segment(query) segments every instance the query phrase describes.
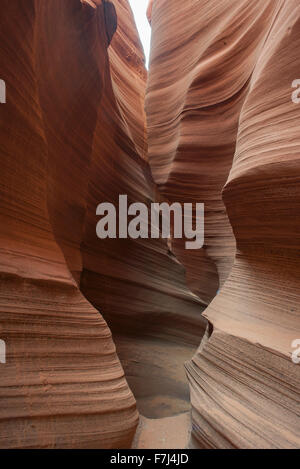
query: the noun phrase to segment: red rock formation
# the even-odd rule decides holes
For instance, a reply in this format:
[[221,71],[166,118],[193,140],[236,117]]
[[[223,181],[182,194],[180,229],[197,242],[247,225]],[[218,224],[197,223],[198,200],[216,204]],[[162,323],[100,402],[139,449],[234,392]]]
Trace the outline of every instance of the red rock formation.
[[113,239],[99,240],[96,235],[95,227],[100,218],[96,216],[96,207],[101,202],[111,202],[118,208],[120,194],[128,194],[128,203],[142,202],[148,205],[156,196],[146,159],[147,155],[145,121],[143,110],[146,80],[143,55],[131,12],[126,1],[115,1],[115,5],[118,18],[118,29],[109,48],[110,68],[110,77],[107,73],[101,106],[106,112],[100,112],[94,134],[86,215],[82,248],[84,269],[82,274],[81,287],[84,294],[101,312],[111,327],[119,356],[124,367],[127,379],[137,399],[140,411],[148,417],[168,416],[189,409],[189,392],[182,364],[193,354],[204,331],[206,322],[201,316],[203,306],[197,297],[186,288],[184,270],[167,248],[165,241],[146,239]]
[[0,296],[1,338],[7,342],[7,364],[1,368],[0,402],[0,448],[128,447],[132,440],[138,419],[134,398],[125,379],[107,324],[91,303],[99,309],[111,326],[129,382],[144,409],[156,412],[165,404],[162,413],[168,415],[188,408],[189,393],[182,367],[184,357],[189,358],[205,328],[205,321],[201,316],[202,304],[185,286],[184,269],[168,251],[166,243],[161,240],[99,240],[96,236],[96,207],[101,201],[117,203],[119,194],[128,194],[129,202],[150,202],[156,194],[146,160],[144,101],[146,76],[143,56],[130,9],[126,0],[103,2],[99,0],[17,0],[2,5],[5,16],[1,33],[1,79],[5,80],[8,92],[7,104],[1,107],[2,172],[1,177],[1,292]]
[[148,5],[147,12],[146,12],[148,20],[151,26],[152,12],[153,4],[153,0],[150,0]]
[[[206,242],[204,253],[206,264],[201,262],[202,276],[198,277],[193,257],[183,256],[181,246],[175,246],[175,251],[198,280],[197,290],[210,298],[212,277],[207,258],[217,268],[221,285],[231,272],[220,293],[204,312],[211,325],[196,355],[187,366],[193,410],[192,446],[206,448],[294,448],[300,445],[299,402],[300,368],[291,361],[291,342],[299,336],[299,190],[299,109],[291,100],[291,83],[299,74],[298,49],[300,45],[300,8],[297,0],[243,1],[175,1],[155,0],[152,9],[152,50],[146,110],[149,124],[149,155],[154,178],[166,198],[206,202]],[[232,271],[232,235],[221,201],[221,192],[232,165],[223,193],[223,197],[237,243],[237,253]]]
[[[80,292],[67,267],[63,254],[56,241],[55,236],[62,248],[71,271],[79,272],[81,263],[79,249],[84,211],[84,199],[89,152],[99,105],[104,72],[107,68],[106,43],[98,33],[105,31],[102,11],[89,11],[77,1],[40,1],[20,0],[12,2],[5,0],[2,6],[5,16],[1,29],[1,72],[7,86],[7,104],[1,106],[1,231],[1,290],[0,299],[1,321],[1,338],[7,342],[7,364],[1,366],[0,407],[0,448],[129,447],[137,422],[135,401],[127,385],[106,323]],[[37,81],[41,82],[41,93],[39,97]],[[95,56],[103,68],[99,70]]]
[[[299,446],[299,367],[291,362],[291,342],[299,336],[299,166],[298,107],[291,100],[293,80],[299,77],[300,9],[297,0],[185,0],[156,0],[149,3],[148,16],[153,28],[152,54],[146,102],[147,130],[144,109],[146,74],[141,46],[127,0],[3,0],[2,9],[6,13],[1,26],[1,78],[7,85],[7,104],[1,105],[0,244],[0,338],[7,343],[7,364],[0,364],[0,448],[125,448],[131,445],[138,422],[135,395],[140,412],[147,417],[168,417],[154,422],[143,417],[133,447],[167,446],[176,449],[186,444],[189,428],[189,394],[182,363],[186,360],[193,412],[192,448],[291,448]],[[100,202],[112,202],[116,207],[121,194],[126,194],[129,202],[205,202],[205,247],[197,252],[184,250],[185,240],[137,239],[98,239],[96,235],[96,208]],[[190,359],[206,328],[206,333],[194,358]],[[168,426],[180,429],[174,437]]]

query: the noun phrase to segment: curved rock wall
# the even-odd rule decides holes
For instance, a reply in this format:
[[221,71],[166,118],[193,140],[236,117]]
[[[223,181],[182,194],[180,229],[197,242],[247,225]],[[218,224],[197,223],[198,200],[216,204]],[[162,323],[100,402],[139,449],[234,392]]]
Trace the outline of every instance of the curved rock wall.
[[[153,32],[145,118],[144,105],[147,78],[141,46],[128,0],[2,0],[1,39],[1,78],[7,85],[7,102],[1,106],[0,243],[0,338],[7,343],[7,363],[0,368],[0,448],[129,448],[139,420],[134,395],[143,418],[134,446],[144,447],[155,430],[157,444],[181,447],[188,434],[189,391],[182,367],[185,360],[190,387],[193,424],[191,448],[299,448],[299,368],[291,360],[291,344],[299,335],[299,152],[298,119],[300,107],[292,102],[292,81],[299,77],[300,11],[298,0],[152,0],[147,11]],[[129,203],[159,201],[205,203],[205,246],[199,251],[184,250],[185,240],[137,239],[98,239],[96,208],[101,201],[118,205],[119,195],[127,194]],[[181,425],[173,440],[171,425]],[[162,421],[150,421],[147,417],[170,417]],[[200,348],[190,360],[203,335]]]
[[7,84],[7,103],[1,106],[1,246],[0,250],[1,282],[0,292],[1,338],[7,344],[7,364],[1,367],[0,397],[0,448],[122,448],[130,446],[139,419],[135,400],[126,380],[108,327],[99,310],[111,327],[129,383],[146,415],[179,412],[189,407],[189,392],[183,370],[183,361],[192,355],[207,321],[200,315],[204,305],[185,287],[185,272],[162,240],[99,240],[96,236],[96,207],[102,202],[118,203],[119,194],[127,194],[129,201],[150,203],[156,195],[147,160],[144,100],[146,77],[143,55],[128,1],[74,0],[5,0],[1,6],[5,14],[1,26],[1,77]]
[[[298,1],[206,1],[154,0],[151,14],[152,36],[152,50],[146,106],[149,130],[149,157],[154,178],[165,198],[206,202],[206,224],[205,247],[199,258],[182,253],[181,246],[175,246],[175,252],[187,267],[190,278],[198,282],[194,287],[202,298],[211,301],[218,282],[223,287],[204,313],[211,325],[196,355],[186,366],[191,390],[193,426],[191,446],[205,448],[297,448],[300,442],[299,399],[300,369],[291,361],[292,343],[300,334],[299,309],[299,171],[299,108],[291,101],[292,83],[299,73],[300,9]],[[232,233],[222,201],[221,191],[237,245],[237,251],[232,269],[234,248]]]
[[152,239],[113,239],[99,240],[96,236],[95,227],[99,219],[96,215],[96,207],[101,202],[110,202],[119,207],[119,195],[126,194],[128,198],[128,205],[134,202],[144,202],[150,209],[150,204],[157,196],[147,162],[146,129],[144,109],[146,74],[143,55],[131,12],[126,1],[115,1],[115,5],[118,18],[118,29],[109,47],[110,71],[106,76],[102,105],[106,112],[99,112],[93,143],[88,196],[82,248],[84,266],[81,281],[81,288],[86,297],[100,310],[112,330],[118,354],[125,369],[126,377],[137,399],[139,411],[147,417],[168,416],[189,409],[189,391],[184,373],[183,364],[194,352],[205,329],[206,322],[201,315],[204,304],[186,288],[184,269],[169,251],[165,241]]
[[[96,106],[100,99],[102,77],[88,48],[93,49],[98,28],[104,32],[103,15],[89,12],[78,1],[58,2],[19,0],[14,2],[6,1],[1,6],[5,12],[5,18],[1,25],[1,72],[7,86],[7,103],[1,106],[1,143],[2,147],[1,194],[1,337],[7,344],[7,364],[1,366],[0,407],[0,444],[1,448],[110,447],[125,447],[130,445],[138,419],[133,396],[128,387],[106,323],[80,292],[65,262],[64,253],[71,271],[78,272],[80,268],[79,246],[87,161],[81,155],[88,155],[89,137],[92,133],[93,121],[87,110],[79,123],[76,119],[95,98],[90,115],[96,114]],[[96,41],[103,69],[107,60],[106,43],[100,39]],[[81,185],[83,192],[75,191],[72,184]],[[78,222],[71,227],[70,222],[73,213]],[[85,30],[86,21],[94,33]],[[100,91],[95,95],[94,87],[95,83]],[[64,236],[70,238],[70,243],[64,243]],[[67,168],[63,174],[59,166]],[[37,88],[41,81],[41,94]]]
[[235,242],[221,197],[221,192],[230,171],[235,148],[239,114],[249,86],[249,80],[260,48],[267,34],[276,6],[274,2],[247,2],[189,1],[183,2],[177,1],[157,0],[152,5],[151,21],[152,27],[152,48],[146,104],[149,140],[149,159],[154,179],[163,197],[170,201],[191,202],[205,202],[205,247],[200,251],[184,251],[184,240],[175,240],[173,247],[174,252],[187,268],[188,285],[207,304],[211,301],[228,276],[234,259]]

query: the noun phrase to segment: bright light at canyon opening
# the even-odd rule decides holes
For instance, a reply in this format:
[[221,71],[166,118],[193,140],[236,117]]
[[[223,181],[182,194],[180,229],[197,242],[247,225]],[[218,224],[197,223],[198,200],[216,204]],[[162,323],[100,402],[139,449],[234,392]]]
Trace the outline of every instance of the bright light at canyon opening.
[[148,68],[150,52],[151,33],[151,29],[147,18],[146,13],[149,2],[149,0],[129,0],[132,9],[134,14],[135,20],[140,37],[143,46],[146,59],[146,67]]

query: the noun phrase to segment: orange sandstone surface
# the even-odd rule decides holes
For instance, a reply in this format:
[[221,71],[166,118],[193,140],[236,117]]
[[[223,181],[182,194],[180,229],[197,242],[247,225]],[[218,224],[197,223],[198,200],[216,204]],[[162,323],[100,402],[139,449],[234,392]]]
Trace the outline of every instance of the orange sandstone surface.
[[[300,8],[298,0],[150,0],[147,14],[153,31],[149,74],[145,69],[145,60],[128,0],[1,0],[1,77],[6,82],[7,102],[0,105],[1,172],[0,179],[0,339],[6,341],[6,365],[0,363],[0,448],[295,448],[300,446],[300,366],[291,362],[292,341],[300,338],[299,302],[300,290],[300,153],[299,108],[291,99],[293,79],[299,78]],[[205,242],[202,250],[185,250],[185,239],[98,239],[96,208],[102,201],[117,205],[121,194],[126,194],[130,202],[205,203]]]
[[[300,9],[298,0],[221,1],[217,0],[184,1],[153,0],[151,13],[152,47],[146,105],[148,126],[149,160],[154,180],[167,200],[205,202],[205,245],[198,257],[183,249],[181,241],[173,245],[174,252],[186,267],[188,283],[203,301],[212,301],[204,313],[210,325],[198,351],[186,366],[191,391],[192,419],[191,448],[297,448],[300,444],[299,394],[300,384],[300,367],[291,361],[292,343],[300,334],[299,296],[300,292],[300,184],[300,158],[299,107],[292,100],[292,82],[299,75]],[[213,291],[220,287],[220,293],[213,299]]]
[[201,316],[202,303],[186,286],[184,268],[169,251],[165,240],[99,240],[96,235],[96,206],[103,201],[117,204],[119,194],[127,194],[129,203],[139,201],[149,205],[156,194],[148,164],[144,104],[146,74],[141,46],[128,2],[123,0],[111,2],[70,0],[6,0],[2,3],[1,44],[1,77],[7,84],[7,104],[1,106],[1,153],[0,252],[1,274],[0,298],[1,338],[7,344],[7,364],[1,366],[0,397],[0,448],[129,448],[138,423],[136,400],[146,416],[169,416],[189,409],[189,391],[182,363],[192,355],[205,329],[206,320]]

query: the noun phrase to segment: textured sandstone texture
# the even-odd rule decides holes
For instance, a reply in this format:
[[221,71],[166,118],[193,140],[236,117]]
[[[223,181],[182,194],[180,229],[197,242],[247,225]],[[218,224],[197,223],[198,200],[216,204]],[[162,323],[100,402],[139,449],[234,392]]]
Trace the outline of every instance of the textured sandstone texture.
[[109,48],[110,71],[105,80],[102,102],[105,112],[100,113],[94,133],[86,212],[82,242],[83,270],[81,278],[82,292],[101,312],[111,328],[119,357],[124,367],[127,380],[137,399],[139,410],[147,417],[159,417],[170,416],[189,409],[189,391],[182,363],[193,355],[205,330],[206,321],[201,315],[204,305],[186,286],[184,269],[169,251],[165,241],[152,239],[109,239],[100,241],[96,236],[95,227],[99,218],[95,215],[97,205],[103,201],[113,203],[117,208],[120,194],[128,194],[128,203],[143,202],[148,205],[156,198],[156,192],[147,163],[146,128],[144,105],[146,78],[143,55],[131,12],[126,1],[114,2],[118,19],[118,28]]
[[[186,266],[191,286],[204,301],[210,301],[219,285],[223,287],[204,313],[210,324],[198,352],[186,367],[190,384],[193,422],[191,446],[195,448],[294,448],[300,445],[299,393],[300,385],[300,368],[291,361],[291,342],[300,336],[299,304],[300,268],[299,208],[300,143],[299,124],[300,109],[291,100],[291,82],[299,76],[300,8],[298,0],[227,1],[211,0],[154,0],[149,10],[153,35],[148,89],[146,103],[149,139],[149,158],[154,178],[164,198],[173,200],[206,202],[206,227],[205,246],[198,258],[182,251],[182,244],[174,245],[174,251]],[[238,246],[234,260],[234,237]],[[222,190],[228,217],[222,202]]]
[[182,413],[181,415],[157,419],[148,419],[142,416],[140,418],[140,422],[136,432],[132,447],[134,449],[183,449],[188,448],[191,421],[190,423],[190,413]]
[[[186,362],[192,407],[192,433],[189,445],[194,448],[294,448],[300,445],[299,401],[300,368],[291,361],[291,342],[300,337],[299,308],[300,259],[299,194],[299,107],[291,101],[291,82],[299,76],[300,8],[298,0],[151,0],[147,13],[153,29],[152,52],[145,111],[146,74],[141,46],[127,0],[1,0],[1,78],[7,85],[7,103],[0,107],[1,174],[0,185],[0,338],[7,343],[7,364],[0,366],[0,448],[128,448],[132,443],[139,419],[138,410],[143,414],[132,446],[136,448],[183,448],[188,444],[190,395],[182,363]],[[96,208],[101,201],[117,204],[120,194],[128,194],[128,202],[205,202],[205,247],[198,251],[186,251],[183,240],[118,239],[99,240],[96,236]]]
[[[1,106],[1,252],[1,285],[0,289],[1,337],[7,344],[7,364],[1,367],[0,402],[0,448],[102,447],[129,447],[138,419],[134,398],[128,386],[106,323],[100,315],[83,296],[70,272],[80,270],[80,235],[82,227],[86,170],[89,164],[89,153],[87,149],[91,144],[107,60],[104,17],[103,12],[84,7],[77,1],[4,1],[1,5],[1,72],[7,86],[7,104]],[[65,173],[60,172],[66,166]]]
[[[200,314],[204,304],[185,286],[185,271],[162,240],[99,240],[96,236],[96,206],[102,202],[117,202],[119,194],[128,194],[129,202],[149,202],[157,196],[147,162],[144,102],[146,75],[141,47],[127,0],[104,2],[100,0],[4,0],[1,4],[1,77],[7,84],[7,104],[1,105],[0,244],[0,337],[7,342],[7,364],[0,369],[0,448],[7,448],[121,448],[130,447],[138,421],[136,405],[129,383],[146,414],[172,415],[189,408],[189,393],[182,362],[191,356],[204,332],[206,321]],[[128,378],[127,383],[108,327],[103,317],[109,322]]]

